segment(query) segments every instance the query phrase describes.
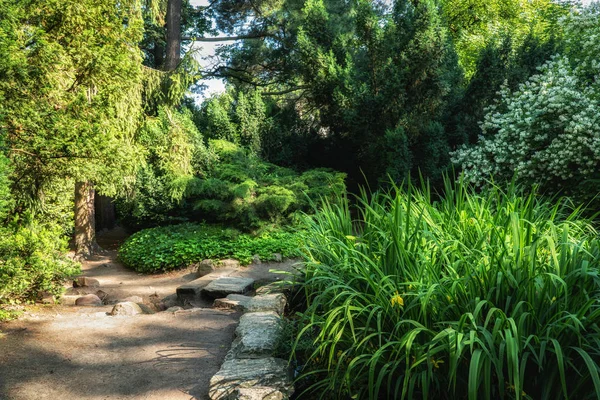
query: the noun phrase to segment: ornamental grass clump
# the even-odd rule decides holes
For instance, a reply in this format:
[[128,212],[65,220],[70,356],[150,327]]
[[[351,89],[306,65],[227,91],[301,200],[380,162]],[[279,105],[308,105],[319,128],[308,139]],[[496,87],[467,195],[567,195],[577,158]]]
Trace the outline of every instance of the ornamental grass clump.
[[307,253],[305,289],[308,305],[297,341],[313,340],[314,351],[297,360],[304,365],[302,380],[307,389],[306,398],[359,399],[513,399],[600,398],[598,363],[600,359],[600,288],[597,233],[589,221],[563,201],[550,203],[531,194],[525,195],[512,185],[506,192],[494,185],[481,195],[463,183],[446,183],[444,194],[434,200],[426,184],[419,189],[409,185],[383,193],[359,196],[354,214],[347,200],[336,206],[325,201],[320,212],[307,218],[310,228],[305,240]]

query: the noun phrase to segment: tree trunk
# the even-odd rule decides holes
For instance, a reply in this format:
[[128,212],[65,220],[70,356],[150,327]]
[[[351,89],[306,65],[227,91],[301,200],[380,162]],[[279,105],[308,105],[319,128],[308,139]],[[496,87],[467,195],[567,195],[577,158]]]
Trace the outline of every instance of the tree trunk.
[[168,0],[166,19],[166,52],[165,57],[164,68],[167,72],[173,70],[179,65],[181,54],[181,18],[182,0]]
[[77,182],[75,185],[75,242],[76,254],[86,257],[97,253],[100,249],[96,241],[95,232],[95,222],[94,201],[95,193],[93,186],[90,182]]
[[159,69],[163,69],[164,55],[165,48],[162,42],[162,39],[157,39],[154,45],[153,53],[154,57],[154,68]]

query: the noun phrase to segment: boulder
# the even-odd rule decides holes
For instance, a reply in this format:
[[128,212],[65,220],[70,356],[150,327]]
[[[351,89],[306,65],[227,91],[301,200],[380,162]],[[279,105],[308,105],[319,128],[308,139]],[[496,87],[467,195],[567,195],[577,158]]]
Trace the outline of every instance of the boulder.
[[245,294],[253,289],[254,280],[250,278],[234,277],[222,277],[212,281],[203,288],[200,292],[205,296],[213,299],[226,297],[230,294]]
[[[292,378],[290,369],[286,360],[271,357],[260,359],[234,359],[225,361],[218,372],[210,379],[209,396],[211,400],[250,399],[255,399],[251,397],[240,397],[243,396],[256,395],[256,389],[263,389],[274,394],[278,392],[281,393],[281,397],[263,397],[264,400],[287,399],[293,392]],[[244,389],[254,389],[248,391]]]
[[144,313],[141,307],[137,303],[133,302],[120,302],[114,306],[111,312],[108,314],[114,316],[120,315],[118,316],[131,316],[140,314]]
[[197,276],[200,277],[207,275],[215,271],[215,263],[212,261],[214,260],[206,259],[200,262],[201,263],[196,264]]
[[281,253],[274,253],[273,255],[273,259],[274,261],[279,263],[283,261],[283,258]]
[[218,267],[221,268],[227,268],[236,269],[241,267],[240,263],[238,260],[230,259],[223,259],[218,262]]
[[99,287],[100,285],[99,281],[97,279],[86,277],[79,277],[73,281],[73,286],[74,288],[83,287]]
[[252,264],[260,264],[262,263],[261,259],[259,255],[254,255],[252,258]]
[[252,297],[235,294],[231,294],[224,298],[215,300],[214,307],[219,308],[226,308],[233,309],[244,312],[251,312],[272,311],[280,315],[283,315],[286,303],[286,297],[280,293],[274,293],[270,294],[259,295]]
[[271,357],[276,349],[281,333],[280,317],[274,312],[255,312],[244,314],[240,319],[236,332],[237,337],[234,341],[226,359],[238,359]]
[[118,301],[121,302],[127,302],[140,303],[144,303],[143,299],[139,296],[130,296],[128,297]]
[[102,300],[97,296],[93,294],[87,294],[87,295],[77,298],[75,302],[75,305],[80,306],[99,306],[103,305]]

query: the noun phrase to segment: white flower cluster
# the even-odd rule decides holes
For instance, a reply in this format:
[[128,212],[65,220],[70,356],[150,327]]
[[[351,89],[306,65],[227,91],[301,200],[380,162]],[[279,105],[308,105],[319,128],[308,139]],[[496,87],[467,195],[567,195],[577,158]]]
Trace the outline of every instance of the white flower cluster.
[[552,183],[563,186],[570,185],[572,180],[584,180],[599,172],[600,158],[600,7],[592,6],[571,15],[562,22],[566,25],[566,52],[556,56],[539,68],[539,72],[513,92],[503,87],[499,93],[499,100],[489,107],[481,125],[483,133],[476,145],[463,147],[451,154],[453,162],[461,166],[466,179],[477,184],[482,184],[491,178],[509,179],[516,175],[519,179],[533,183]]

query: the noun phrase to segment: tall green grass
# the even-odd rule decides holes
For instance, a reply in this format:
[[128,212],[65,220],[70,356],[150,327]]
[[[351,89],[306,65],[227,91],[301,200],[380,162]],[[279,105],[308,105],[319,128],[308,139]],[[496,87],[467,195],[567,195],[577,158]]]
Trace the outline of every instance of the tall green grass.
[[505,191],[496,186],[479,195],[465,184],[447,182],[443,196],[434,199],[426,185],[416,188],[410,185],[383,193],[359,196],[354,213],[347,200],[338,205],[325,202],[320,212],[308,219],[306,282],[304,286],[308,303],[298,341],[313,340],[315,350],[306,359],[302,378],[310,385],[305,398],[362,399],[515,399],[600,398],[598,363],[600,359],[600,288],[597,232],[579,210],[572,210],[562,201],[548,203],[532,194],[522,195],[514,186]]

